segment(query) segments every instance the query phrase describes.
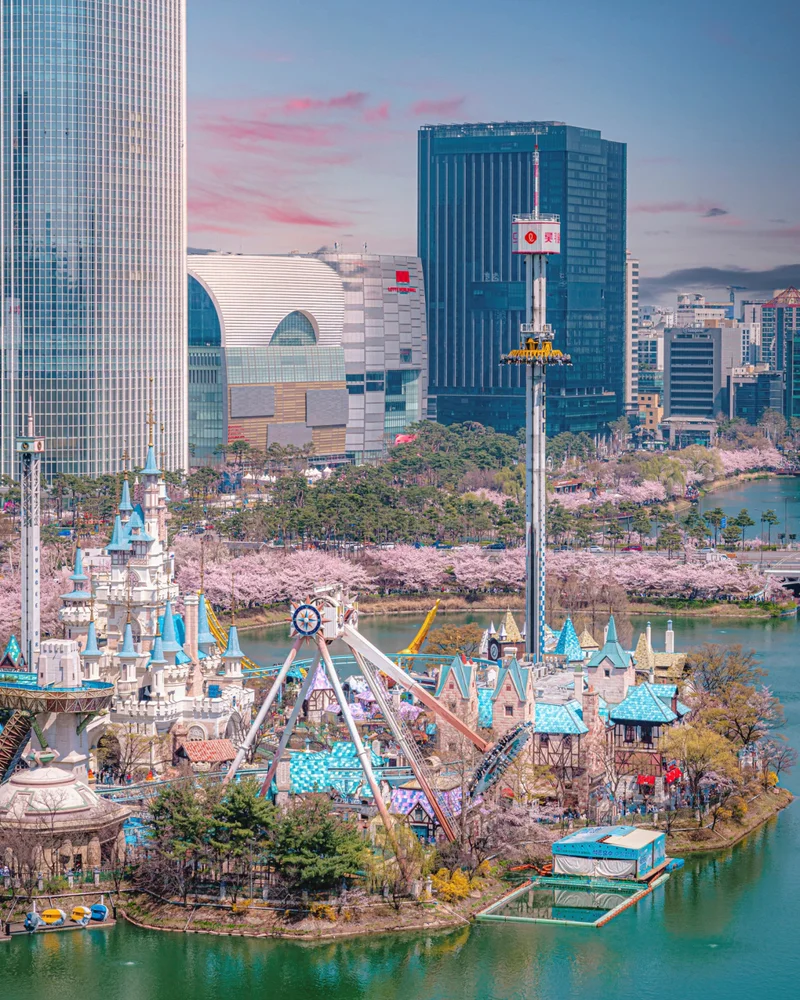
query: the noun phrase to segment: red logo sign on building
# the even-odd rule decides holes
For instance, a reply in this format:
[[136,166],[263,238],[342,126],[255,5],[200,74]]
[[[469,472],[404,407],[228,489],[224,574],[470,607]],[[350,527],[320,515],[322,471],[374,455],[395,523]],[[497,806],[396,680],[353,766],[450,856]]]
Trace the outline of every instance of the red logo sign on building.
[[527,243],[532,244],[536,242],[537,238],[537,233],[530,231],[526,233],[524,238]]
[[410,272],[407,270],[396,270],[396,281],[399,283],[410,283]]

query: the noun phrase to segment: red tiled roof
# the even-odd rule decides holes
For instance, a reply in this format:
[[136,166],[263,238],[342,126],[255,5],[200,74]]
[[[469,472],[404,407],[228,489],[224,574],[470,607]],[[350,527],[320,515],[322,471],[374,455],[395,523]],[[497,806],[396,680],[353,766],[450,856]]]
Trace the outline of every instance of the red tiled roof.
[[191,740],[183,743],[181,749],[192,763],[209,763],[231,761],[236,757],[236,750],[232,742],[228,739],[219,739],[217,740]]

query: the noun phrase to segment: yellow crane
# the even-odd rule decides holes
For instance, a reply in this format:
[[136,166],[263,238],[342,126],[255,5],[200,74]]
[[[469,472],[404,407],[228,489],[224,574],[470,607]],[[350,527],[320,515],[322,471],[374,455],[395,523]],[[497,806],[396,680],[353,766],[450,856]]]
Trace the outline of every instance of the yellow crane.
[[433,607],[426,616],[417,634],[409,646],[398,652],[397,656],[410,655],[415,655],[419,653],[425,641],[436,616],[440,603],[440,599],[437,599]]

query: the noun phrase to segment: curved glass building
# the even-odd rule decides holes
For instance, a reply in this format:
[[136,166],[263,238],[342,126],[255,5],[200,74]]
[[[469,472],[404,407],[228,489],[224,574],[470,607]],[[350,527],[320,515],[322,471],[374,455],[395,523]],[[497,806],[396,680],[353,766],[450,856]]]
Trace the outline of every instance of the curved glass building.
[[151,397],[155,408],[157,447],[167,468],[187,467],[185,211],[185,0],[3,0],[0,94],[0,254],[3,284],[2,336],[0,360],[1,472],[14,473],[13,449],[28,399],[32,397],[37,433],[47,437],[45,471],[95,475],[121,468],[123,453],[144,454],[147,432],[146,417]]

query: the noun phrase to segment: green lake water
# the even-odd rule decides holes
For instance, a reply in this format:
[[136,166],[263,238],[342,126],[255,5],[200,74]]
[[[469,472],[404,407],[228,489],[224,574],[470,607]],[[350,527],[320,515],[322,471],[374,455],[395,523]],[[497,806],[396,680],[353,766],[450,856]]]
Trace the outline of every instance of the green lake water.
[[[24,937],[0,945],[0,1000],[236,1000],[240,997],[274,1000],[566,1000],[615,1000],[619,998],[724,1000],[790,998],[800,992],[800,812],[796,803],[743,843],[721,854],[695,857],[665,885],[601,929],[487,923],[451,933],[358,938],[331,944],[311,945],[141,931],[123,923],[113,929]],[[677,647],[683,648],[705,641],[740,642],[757,650],[769,672],[769,682],[786,707],[788,739],[800,747],[800,631],[796,622],[676,618]],[[414,634],[418,620],[410,615],[388,619],[362,618],[362,631],[389,652],[402,648]],[[268,664],[286,654],[286,635],[281,628],[242,636],[247,653]],[[651,616],[656,646],[661,646],[666,617]],[[787,777],[786,785],[800,794],[800,773]],[[731,506],[757,508],[757,503],[736,497]],[[637,636],[645,621],[639,617],[631,622]],[[447,615],[447,621],[462,622],[467,616]],[[487,625],[490,614],[470,616]]]

